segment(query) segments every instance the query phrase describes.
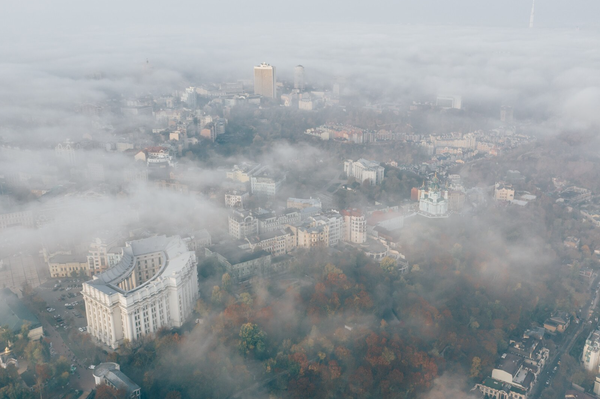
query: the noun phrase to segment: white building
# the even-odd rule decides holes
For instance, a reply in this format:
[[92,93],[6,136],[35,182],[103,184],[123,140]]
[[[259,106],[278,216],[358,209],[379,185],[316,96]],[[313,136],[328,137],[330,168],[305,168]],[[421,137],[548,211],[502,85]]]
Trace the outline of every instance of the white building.
[[229,234],[236,239],[241,240],[248,236],[257,235],[258,233],[258,220],[254,217],[250,211],[235,210],[230,213],[228,220]]
[[586,340],[582,355],[582,361],[584,368],[588,371],[592,372],[597,373],[600,362],[600,330],[596,330],[591,332]]
[[145,335],[152,334],[162,327],[180,327],[193,310],[198,296],[197,263],[195,253],[189,250],[186,243],[179,237],[156,236],[151,238],[128,242],[123,251],[123,257],[118,264],[84,283],[82,291],[85,302],[88,327],[88,332],[101,343],[115,350],[125,340],[133,341]]
[[126,397],[130,399],[135,399],[141,397],[141,388],[127,376],[120,371],[120,365],[112,362],[108,362],[100,364],[94,368],[93,374],[96,386],[103,385],[107,385],[118,391],[121,390],[126,392]]
[[429,185],[428,190],[420,189],[419,208],[419,214],[431,218],[444,218],[448,217],[448,191],[440,189],[439,180],[436,175]]
[[347,210],[344,210],[340,212],[344,219],[344,240],[349,242],[361,244],[366,242],[367,238],[367,223],[366,219],[364,215],[360,210],[356,209],[351,209]]
[[265,194],[269,196],[273,196],[277,194],[282,185],[285,175],[281,179],[271,174],[267,169],[260,174],[254,175],[250,178],[251,186],[251,191],[253,194],[257,193],[261,193]]
[[344,218],[339,212],[335,211],[331,211],[329,212],[320,214],[313,216],[309,218],[313,226],[327,226],[327,242],[329,247],[336,245],[344,239],[345,229]]
[[377,162],[360,158],[358,161],[346,160],[344,163],[344,171],[348,177],[353,177],[361,183],[368,179],[371,185],[380,185],[384,178],[384,168]]

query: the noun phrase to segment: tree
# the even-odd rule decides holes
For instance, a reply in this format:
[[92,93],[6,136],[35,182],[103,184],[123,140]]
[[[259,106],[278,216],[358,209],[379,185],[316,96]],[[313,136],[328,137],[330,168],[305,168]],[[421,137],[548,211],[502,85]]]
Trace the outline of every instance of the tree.
[[211,302],[215,305],[217,306],[222,304],[223,298],[223,293],[220,288],[219,286],[214,286],[212,291],[211,298]]
[[380,267],[385,271],[391,273],[392,273],[396,270],[397,262],[395,259],[388,256],[387,256],[382,259],[380,263]]
[[240,336],[239,347],[241,352],[246,355],[253,353],[259,355],[263,354],[266,349],[265,343],[266,335],[256,324],[246,323],[241,326],[239,336]]
[[228,274],[230,273],[224,273],[222,276],[222,282],[221,287],[223,291],[230,292],[232,287],[232,285],[231,276]]
[[22,338],[27,340],[30,338],[28,337],[30,330],[30,323],[26,322],[22,325],[20,332]]
[[244,292],[240,294],[239,298],[240,302],[244,303],[245,304],[250,307],[253,305],[253,300],[252,295],[246,292]]
[[472,378],[476,378],[480,375],[481,369],[481,359],[478,357],[473,357],[470,372],[470,377]]

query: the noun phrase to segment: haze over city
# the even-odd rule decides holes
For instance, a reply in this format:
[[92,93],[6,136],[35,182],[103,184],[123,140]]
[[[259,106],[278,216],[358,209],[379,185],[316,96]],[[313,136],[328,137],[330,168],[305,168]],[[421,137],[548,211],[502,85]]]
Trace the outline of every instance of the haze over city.
[[0,398],[421,398],[583,399],[600,397],[600,157],[600,68],[600,2],[548,0],[495,2],[470,0],[280,2],[107,1],[100,3],[34,0],[6,5],[0,19]]

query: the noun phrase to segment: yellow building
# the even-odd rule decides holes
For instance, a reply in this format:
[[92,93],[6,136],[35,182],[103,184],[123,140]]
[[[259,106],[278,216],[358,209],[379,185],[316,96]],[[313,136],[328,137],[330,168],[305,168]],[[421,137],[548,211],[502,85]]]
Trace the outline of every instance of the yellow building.
[[495,184],[495,190],[494,197],[496,201],[510,201],[514,200],[515,191],[511,185],[503,182],[499,182]]
[[90,276],[90,271],[87,257],[83,255],[58,254],[49,258],[48,262],[50,273],[52,278],[65,277],[71,277],[75,271],[78,274],[84,273],[86,276]]

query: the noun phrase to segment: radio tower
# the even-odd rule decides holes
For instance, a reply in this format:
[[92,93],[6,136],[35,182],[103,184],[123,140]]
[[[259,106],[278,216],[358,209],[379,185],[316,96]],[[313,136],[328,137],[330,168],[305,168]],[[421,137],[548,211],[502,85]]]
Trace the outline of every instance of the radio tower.
[[534,20],[534,12],[535,0],[533,0],[532,5],[530,18],[529,27],[530,29],[533,28]]

